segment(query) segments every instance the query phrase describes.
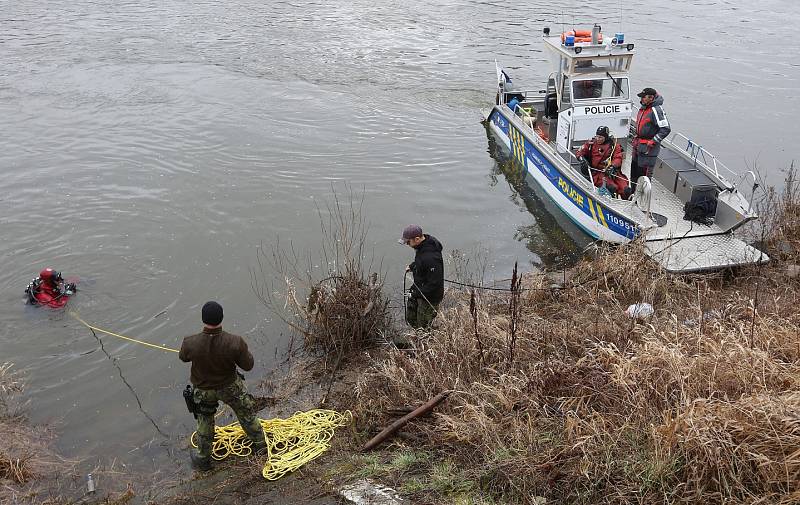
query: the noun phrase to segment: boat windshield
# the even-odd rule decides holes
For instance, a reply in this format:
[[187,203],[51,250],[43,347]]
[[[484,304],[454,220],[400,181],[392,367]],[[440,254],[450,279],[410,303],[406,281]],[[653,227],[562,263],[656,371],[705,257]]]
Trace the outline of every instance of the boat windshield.
[[575,80],[572,82],[573,90],[573,96],[575,100],[606,98],[618,98],[629,99],[628,78],[609,78],[602,78]]

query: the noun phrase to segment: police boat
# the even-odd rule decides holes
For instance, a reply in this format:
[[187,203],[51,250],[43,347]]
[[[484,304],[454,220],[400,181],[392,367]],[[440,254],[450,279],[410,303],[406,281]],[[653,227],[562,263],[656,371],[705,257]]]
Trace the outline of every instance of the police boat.
[[[632,100],[629,72],[635,52],[633,43],[626,41],[623,32],[611,37],[603,35],[596,24],[592,30],[566,32],[551,36],[549,28],[544,28],[543,41],[551,66],[544,90],[527,90],[516,85],[506,71],[497,64],[497,93],[494,107],[486,113],[486,127],[524,173],[526,183],[538,186],[547,198],[584,232],[596,240],[614,243],[626,243],[641,236],[647,254],[669,272],[697,272],[767,262],[767,255],[734,236],[733,232],[749,221],[758,219],[750,200],[758,185],[752,170],[737,175],[698,143],[673,130],[663,141],[650,177],[639,177],[633,195],[613,195],[582,173],[581,163],[574,153],[604,125],[623,149],[622,173],[630,178],[631,154],[637,108]],[[739,188],[749,181],[748,199]]]

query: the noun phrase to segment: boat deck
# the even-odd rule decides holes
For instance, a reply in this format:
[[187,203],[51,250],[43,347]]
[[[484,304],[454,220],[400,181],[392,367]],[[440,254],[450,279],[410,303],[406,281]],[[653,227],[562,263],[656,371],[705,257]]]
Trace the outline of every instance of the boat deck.
[[667,222],[664,226],[650,230],[646,236],[646,240],[661,240],[682,237],[692,237],[721,234],[725,231],[716,224],[705,225],[683,219],[684,213],[684,204],[680,198],[666,188],[654,177],[651,181],[652,189],[651,212],[660,214],[667,218]]
[[[602,204],[644,226],[645,253],[667,271],[675,273],[703,272],[750,264],[766,263],[770,260],[767,255],[737,238],[728,230],[715,223],[706,225],[684,219],[684,201],[658,179],[660,173],[656,170],[656,177],[651,178],[650,211],[653,216],[652,221],[636,202],[593,195],[595,199],[602,198]],[[552,140],[548,142],[554,154],[579,173],[578,162],[572,152],[559,151]],[[623,159],[622,172],[629,176],[631,160],[627,155]],[[620,139],[626,153],[630,152],[630,138]],[[682,160],[669,158],[670,165],[681,167]],[[692,166],[681,172],[695,170]],[[663,176],[668,177],[668,173],[663,171]]]
[[715,270],[742,265],[764,263],[769,262],[769,257],[761,251],[747,244],[730,233],[718,235],[710,235],[691,237],[678,237],[672,239],[649,241],[645,243],[645,253],[661,265],[666,271],[676,273],[685,273]]

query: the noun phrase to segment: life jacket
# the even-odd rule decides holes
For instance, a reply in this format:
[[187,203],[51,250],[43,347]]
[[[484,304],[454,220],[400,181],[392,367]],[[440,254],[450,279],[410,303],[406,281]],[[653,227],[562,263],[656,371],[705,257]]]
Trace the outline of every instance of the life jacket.
[[596,169],[603,170],[610,168],[612,166],[621,166],[622,162],[622,153],[621,149],[617,150],[618,145],[616,139],[611,138],[606,143],[600,144],[590,141],[586,142],[576,154],[577,157],[588,156],[591,158],[591,166]]
[[635,128],[634,144],[638,145],[641,141],[654,140],[659,143],[670,133],[671,129],[662,106],[664,102],[662,95],[657,95],[654,101],[650,104],[646,106],[642,106],[637,113]]

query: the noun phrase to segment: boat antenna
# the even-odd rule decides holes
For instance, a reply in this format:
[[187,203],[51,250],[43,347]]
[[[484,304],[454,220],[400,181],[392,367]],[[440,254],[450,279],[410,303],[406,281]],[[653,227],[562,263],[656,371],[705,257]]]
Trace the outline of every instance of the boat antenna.
[[619,31],[620,33],[624,33],[623,24],[623,17],[622,0],[619,0]]

